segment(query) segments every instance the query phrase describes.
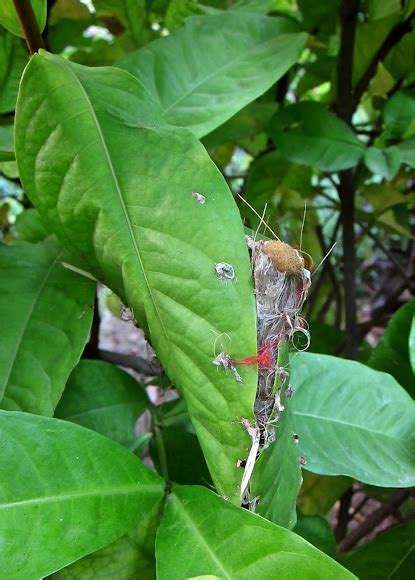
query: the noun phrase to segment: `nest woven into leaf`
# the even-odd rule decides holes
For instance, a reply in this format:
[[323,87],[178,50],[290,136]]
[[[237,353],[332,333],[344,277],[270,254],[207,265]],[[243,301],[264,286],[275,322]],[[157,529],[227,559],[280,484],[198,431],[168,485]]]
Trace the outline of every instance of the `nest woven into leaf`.
[[[310,282],[309,272],[305,269],[303,260],[298,252],[283,242],[255,242],[248,237],[248,245],[252,253],[252,258],[257,314],[257,335],[258,353],[265,349],[268,345],[273,361],[277,361],[278,349],[281,342],[285,340],[291,341],[295,332],[299,330],[304,331],[304,324],[299,314],[302,305],[305,299]],[[257,396],[260,400],[267,400],[272,393],[275,373],[261,372],[270,370],[274,371],[276,367],[269,369],[260,369],[260,375]],[[285,270],[280,270],[276,268],[275,264],[286,266]]]
[[[256,428],[260,436],[259,455],[262,449],[268,445],[275,436],[275,425],[284,409],[281,403],[281,395],[288,378],[288,372],[286,368],[278,366],[279,351],[282,345],[292,341],[295,332],[301,331],[310,339],[300,314],[301,308],[306,298],[310,282],[310,273],[304,266],[304,261],[300,253],[289,245],[279,241],[256,241],[248,236],[246,241],[251,252],[257,312],[257,340],[259,376],[255,405]],[[247,478],[245,474],[241,491],[243,496],[247,483]]]

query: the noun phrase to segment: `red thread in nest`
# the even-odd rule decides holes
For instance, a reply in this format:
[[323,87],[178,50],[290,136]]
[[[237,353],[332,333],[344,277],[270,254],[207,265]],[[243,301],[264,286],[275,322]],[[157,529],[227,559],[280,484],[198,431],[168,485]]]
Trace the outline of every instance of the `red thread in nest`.
[[272,349],[278,346],[279,342],[281,341],[281,337],[277,335],[277,337],[260,348],[257,355],[248,357],[234,361],[235,364],[246,365],[258,365],[259,368],[266,369],[273,368],[275,365],[275,361],[272,353]]
[[295,290],[297,303],[297,309],[301,308],[305,298],[305,293],[308,287],[308,285],[306,281],[301,280],[297,285]]

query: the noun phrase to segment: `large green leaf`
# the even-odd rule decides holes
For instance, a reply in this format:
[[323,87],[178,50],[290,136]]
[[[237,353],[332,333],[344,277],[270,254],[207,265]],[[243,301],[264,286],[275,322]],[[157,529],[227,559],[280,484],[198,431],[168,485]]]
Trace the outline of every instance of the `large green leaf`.
[[334,56],[323,53],[318,55],[318,60],[306,61],[303,65],[304,74],[299,81],[295,91],[297,97],[301,97],[312,89],[332,80],[336,64],[336,59]]
[[237,580],[257,578],[272,578],[309,580],[319,578],[338,580],[354,577],[337,563],[293,533],[241,508],[234,507],[205,488],[194,486],[177,486],[168,497],[165,512],[157,535],[156,544],[157,576],[158,580],[180,580],[197,576],[213,575],[223,579]]
[[401,154],[400,150],[397,146],[393,146],[383,149],[372,147],[368,148],[365,154],[364,161],[367,168],[374,173],[376,173],[388,180],[392,180],[398,171],[401,163]]
[[366,3],[366,7],[369,19],[369,20],[374,21],[387,17],[400,12],[402,9],[402,3],[398,0],[368,0]]
[[[210,480],[208,469],[196,435],[191,433],[180,427],[167,427],[162,429],[161,433],[167,458],[167,467],[170,479],[176,483],[187,484],[198,484],[203,485],[207,484]],[[153,462],[159,473],[161,473],[160,460],[155,439],[150,440],[150,451]]]
[[168,37],[155,41],[139,51],[122,59],[118,65],[135,75],[160,104],[165,119],[172,124],[188,128],[198,137],[205,135],[223,123],[251,101],[267,90],[275,82],[296,62],[307,38],[304,33],[298,33],[294,22],[283,18],[273,18],[255,14],[236,11],[231,11],[215,15],[190,17],[184,27]]
[[[0,4],[0,24],[13,34],[24,38],[24,35],[20,21],[17,15],[13,0],[2,0]],[[32,5],[36,20],[40,30],[42,32],[46,24],[47,14],[47,0],[30,0]]]
[[263,451],[255,466],[251,483],[253,497],[259,497],[257,512],[269,520],[281,526],[291,529],[296,524],[296,500],[301,484],[301,471],[299,461],[299,452],[294,439],[294,432],[290,407],[285,401],[286,409],[282,414],[276,427],[276,441]]
[[142,518],[163,496],[163,482],[157,475],[151,472],[132,454],[107,438],[72,423],[17,412],[0,412],[0,456],[2,477],[0,487],[0,565],[3,577],[9,580],[33,579],[43,577],[117,539]]
[[[218,490],[237,501],[242,474],[236,467],[238,459],[246,454],[250,439],[240,423],[241,418],[253,419],[253,405],[256,389],[256,368],[245,367],[241,372],[244,382],[239,385],[232,373],[211,364],[223,345],[237,360],[256,352],[256,327],[250,263],[238,210],[226,183],[198,141],[187,131],[166,125],[136,79],[124,71],[113,68],[92,70],[43,52],[34,56],[24,75],[18,102],[15,141],[17,158],[23,183],[37,209],[66,244],[88,260],[88,267],[131,307],[142,327],[149,327],[149,337],[170,379],[184,392],[190,414]],[[217,263],[232,264],[235,274],[233,279],[222,280],[214,271]]]
[[205,6],[199,4],[198,0],[170,0],[165,15],[165,22],[166,26],[171,33],[183,26],[185,19],[190,16],[203,13]]
[[[251,496],[258,498],[257,512],[275,524],[292,529],[296,522],[296,501],[301,484],[301,470],[299,460],[299,453],[295,439],[290,401],[283,390],[281,397],[281,403],[285,408],[275,426],[275,441],[263,450],[255,466],[251,480]],[[277,364],[281,368],[289,366],[288,347],[285,343],[285,347],[280,346]]]
[[370,202],[371,205],[376,214],[382,214],[397,205],[406,205],[408,202],[408,197],[402,193],[397,189],[381,184],[370,184],[362,187],[362,192],[365,199]]
[[291,0],[236,0],[231,7],[232,10],[238,10],[265,14],[273,12],[284,13],[290,14],[295,17],[296,11],[292,4]]
[[395,527],[379,535],[371,542],[365,546],[351,553],[340,556],[340,562],[363,580],[404,580],[412,577],[415,566],[415,522],[411,522],[406,524]]
[[23,41],[0,27],[0,113],[5,113],[13,111],[15,107],[20,78],[24,68],[28,60],[27,50]]
[[60,579],[69,580],[155,580],[155,537],[163,506],[163,500],[153,505],[153,509],[140,518],[140,522],[115,542],[79,560],[53,576],[54,580]]
[[6,126],[0,126],[0,162],[7,161],[13,161],[15,158],[14,152],[13,135],[13,125],[8,125]]
[[376,370],[386,372],[390,374],[413,396],[415,396],[415,375],[411,365],[409,347],[409,339],[411,328],[413,318],[415,314],[415,299],[400,308],[392,317],[387,326],[384,336],[372,353],[369,361],[369,365]]
[[[277,228],[282,221],[287,222],[288,216],[292,216],[293,212],[298,212],[300,226],[301,221],[304,210],[304,199],[311,191],[310,181],[312,172],[310,168],[289,163],[280,151],[273,151],[260,157],[251,164],[247,178],[245,198],[261,216],[267,203],[268,205],[267,215],[273,227]],[[253,214],[252,210],[244,205],[241,209],[242,215],[246,216],[253,227],[259,226],[260,220]],[[308,212],[307,231],[310,227],[311,212]],[[307,251],[312,251],[307,245]],[[314,258],[317,255],[313,253]],[[299,242],[298,238],[295,242]]]
[[409,487],[415,484],[415,403],[390,375],[375,371],[359,363],[330,356],[301,353],[294,358],[292,365],[292,382],[296,390],[293,400],[294,426],[300,436],[299,447],[307,462],[306,468],[316,473],[331,475],[348,475],[363,482],[383,487]]
[[407,90],[403,90],[394,94],[387,102],[384,109],[385,136],[389,138],[404,137],[411,137],[415,132],[415,97],[411,91]]
[[38,212],[33,207],[25,210],[17,216],[14,226],[15,233],[18,240],[33,243],[41,242],[50,235],[51,232],[48,232],[42,219]]
[[334,34],[338,25],[338,19],[340,3],[340,0],[332,0],[329,2],[310,2],[310,0],[298,0],[297,4],[300,9],[302,19],[302,23],[305,29],[310,31],[313,35],[315,34],[319,37],[327,38]]
[[323,104],[309,101],[285,107],[276,113],[271,123],[270,131],[272,139],[276,145],[290,161],[319,168],[328,171],[336,171],[346,169],[355,166],[364,154],[365,149],[349,127],[326,108]]
[[276,109],[275,103],[270,101],[259,101],[257,100],[249,104],[237,113],[225,123],[204,137],[202,141],[206,148],[214,147],[228,142],[237,143],[245,139],[253,138],[265,130],[272,116]]
[[367,22],[359,23],[357,27],[354,47],[353,70],[353,86],[359,82],[381,46],[387,36],[398,22],[400,18],[399,14],[393,14],[386,17]]
[[405,140],[398,144],[401,154],[401,161],[409,165],[410,167],[415,168],[415,137]]
[[0,318],[3,322],[0,356],[0,385],[1,407],[10,410],[19,410],[53,416],[54,409],[60,398],[69,374],[78,362],[88,337],[92,319],[92,309],[95,285],[89,280],[63,267],[62,261],[69,258],[56,239],[50,238],[38,244],[0,245]]
[[105,435],[131,450],[137,446],[137,437],[135,433],[135,426],[138,418],[144,411],[149,401],[143,388],[138,384],[133,377],[115,366],[101,361],[91,360],[81,360],[70,376],[63,395],[55,411],[55,416],[76,423]]
[[[386,68],[393,76],[396,80],[411,77],[413,73],[413,64],[415,57],[415,34],[413,29],[411,31],[404,35],[401,39],[392,49],[388,54],[384,62]],[[407,7],[409,7],[411,3],[407,3]]]

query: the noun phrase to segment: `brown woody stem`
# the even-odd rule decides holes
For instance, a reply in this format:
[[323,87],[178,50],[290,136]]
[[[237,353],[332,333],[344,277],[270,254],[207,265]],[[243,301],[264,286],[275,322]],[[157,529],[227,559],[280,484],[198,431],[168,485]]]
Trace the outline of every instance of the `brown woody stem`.
[[45,48],[45,46],[30,0],[13,0],[14,6],[22,27],[30,54],[33,54],[41,48]]

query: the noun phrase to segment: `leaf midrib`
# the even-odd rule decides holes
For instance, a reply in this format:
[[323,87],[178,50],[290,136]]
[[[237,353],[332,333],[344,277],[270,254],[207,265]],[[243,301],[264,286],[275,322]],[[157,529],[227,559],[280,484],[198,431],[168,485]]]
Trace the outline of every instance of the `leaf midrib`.
[[198,537],[206,548],[206,550],[209,554],[218,567],[223,573],[227,579],[232,580],[232,578],[224,567],[222,563],[210,547],[204,536],[201,533],[199,529],[193,521],[187,512],[184,505],[175,494],[174,498],[181,508],[181,514],[184,518],[190,527],[194,530],[194,534]]
[[[102,130],[98,119],[89,97],[80,80],[66,61],[65,65],[75,79],[80,88],[81,92],[85,99],[92,116],[95,125],[97,130],[100,142],[104,151],[105,157],[111,172],[112,179],[120,201],[121,206],[133,245],[135,253],[138,259],[148,293],[152,302],[161,327],[168,343],[172,344],[169,337],[162,318],[159,312],[144,266],[143,260],[135,238],[133,229],[122,193],[121,189]],[[64,58],[62,62],[66,60]]]
[[17,356],[26,333],[27,327],[29,325],[31,316],[39,299],[49,277],[52,271],[63,254],[63,249],[57,255],[47,271],[41,284],[26,315],[22,329],[22,331],[18,339],[14,353],[11,355],[9,368],[6,375],[3,387],[0,388],[0,400],[2,400],[6,390],[14,365]]
[[388,580],[392,579],[394,575],[408,558],[415,549],[415,545],[412,545],[407,549],[405,553],[400,559],[386,578],[386,580]]
[[390,438],[400,442],[401,443],[408,440],[407,437],[400,437],[386,433],[383,431],[377,431],[351,423],[335,418],[330,418],[323,415],[317,415],[310,413],[301,412],[294,409],[293,412],[295,416],[310,418],[315,419],[319,421],[337,424],[344,425],[350,428],[352,428],[366,432],[371,433],[377,436],[382,436]]
[[24,507],[43,504],[67,501],[79,498],[99,497],[103,497],[115,495],[124,495],[133,493],[136,494],[140,493],[144,490],[148,492],[156,492],[160,491],[160,486],[155,484],[141,484],[139,482],[126,486],[118,486],[102,491],[91,491],[73,492],[68,494],[56,495],[52,495],[43,497],[39,497],[13,502],[0,504],[0,510],[5,509]]

